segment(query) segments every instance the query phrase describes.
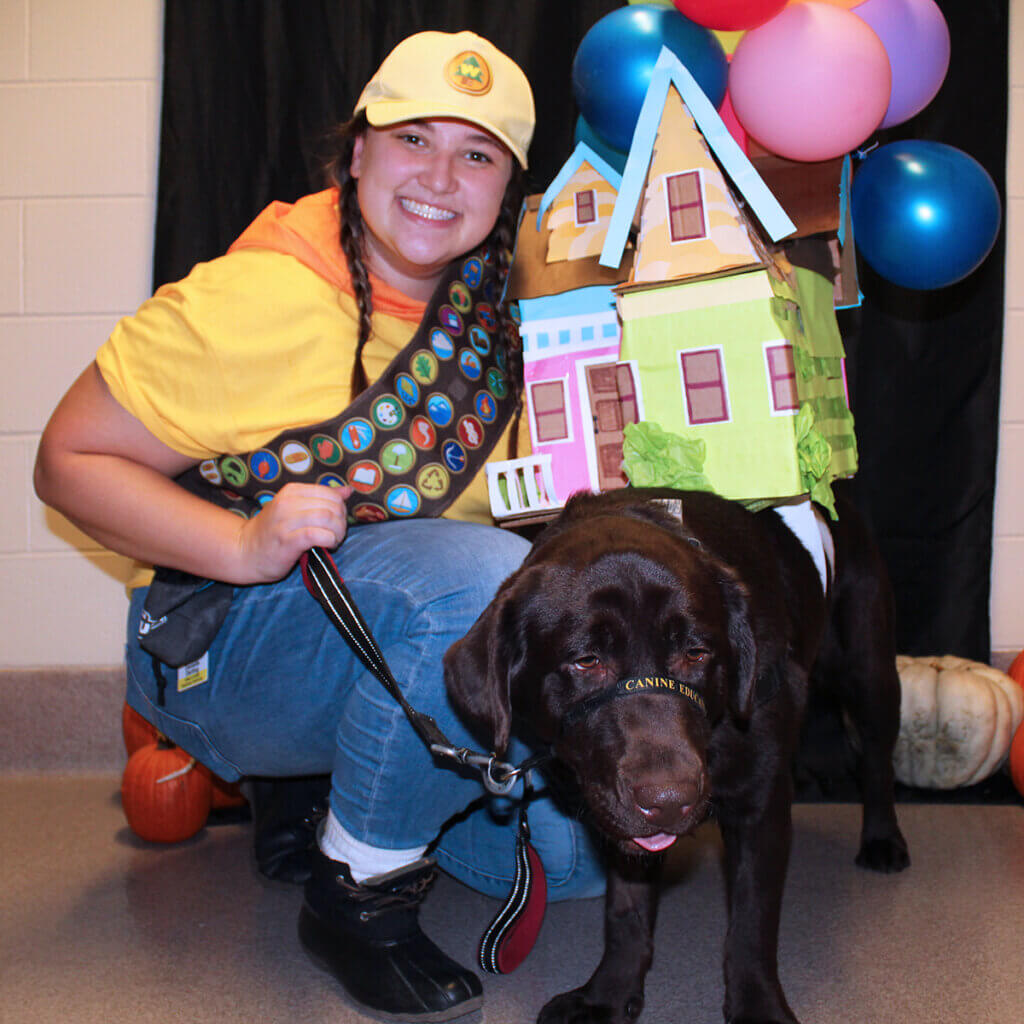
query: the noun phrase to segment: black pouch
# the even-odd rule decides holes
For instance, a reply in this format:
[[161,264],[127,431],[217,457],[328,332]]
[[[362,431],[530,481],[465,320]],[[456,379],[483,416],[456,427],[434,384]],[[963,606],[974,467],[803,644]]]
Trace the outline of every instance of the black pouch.
[[208,650],[230,607],[234,589],[232,585],[161,567],[157,568],[146,598],[138,632],[139,646],[168,666],[179,668],[196,660]]

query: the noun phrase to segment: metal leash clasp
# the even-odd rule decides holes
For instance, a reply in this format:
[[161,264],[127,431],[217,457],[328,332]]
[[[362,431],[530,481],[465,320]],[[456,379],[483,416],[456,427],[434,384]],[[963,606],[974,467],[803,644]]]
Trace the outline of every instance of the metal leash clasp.
[[472,751],[465,747],[459,748],[435,743],[430,746],[431,751],[436,754],[454,759],[459,763],[473,767],[480,771],[484,787],[493,795],[502,796],[509,795],[523,770],[498,759],[495,754],[483,754]]

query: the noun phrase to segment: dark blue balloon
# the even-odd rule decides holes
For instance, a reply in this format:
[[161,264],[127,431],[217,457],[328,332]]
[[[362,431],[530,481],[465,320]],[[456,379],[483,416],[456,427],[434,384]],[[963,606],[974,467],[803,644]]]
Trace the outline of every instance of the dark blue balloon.
[[583,117],[579,116],[576,122],[574,136],[574,143],[584,142],[612,167],[621,174],[624,169],[628,153],[617,150],[612,147],[593,130]]
[[1000,197],[991,176],[973,157],[950,145],[927,140],[909,140],[883,145],[869,154],[855,172],[851,192],[851,210],[855,246],[879,276],[904,287],[922,290],[945,287],[967,276],[985,259],[997,239],[1002,217]]
[[693,76],[716,109],[724,98],[727,86],[728,62],[721,44],[711,31],[689,20],[672,7],[650,4],[632,4],[612,11],[594,24],[582,39],[574,58],[572,76],[574,94],[582,115],[593,130],[614,149],[628,152],[638,116],[662,46],[667,46]]

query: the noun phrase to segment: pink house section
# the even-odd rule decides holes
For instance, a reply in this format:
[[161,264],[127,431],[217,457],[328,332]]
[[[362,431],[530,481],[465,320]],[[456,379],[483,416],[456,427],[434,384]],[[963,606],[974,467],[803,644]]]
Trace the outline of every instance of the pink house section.
[[595,440],[595,380],[618,365],[621,334],[610,287],[591,287],[540,299],[520,300],[520,332],[523,342],[526,403],[533,454],[550,454],[556,499],[563,504],[575,490],[600,490],[597,446]]

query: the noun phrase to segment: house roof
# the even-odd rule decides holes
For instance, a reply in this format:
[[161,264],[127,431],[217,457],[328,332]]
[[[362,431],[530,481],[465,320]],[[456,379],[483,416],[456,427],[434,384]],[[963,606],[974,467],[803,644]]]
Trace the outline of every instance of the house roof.
[[631,225],[646,182],[650,161],[669,87],[674,85],[712,152],[771,239],[775,242],[796,230],[795,225],[728,130],[718,113],[687,69],[667,47],[663,47],[656,63],[638,120],[619,188],[619,193],[599,261],[602,267],[619,267]]
[[540,230],[543,217],[551,205],[583,164],[588,164],[617,191],[621,183],[621,175],[587,144],[581,141],[576,145],[575,149],[541,197],[537,215],[537,229]]

